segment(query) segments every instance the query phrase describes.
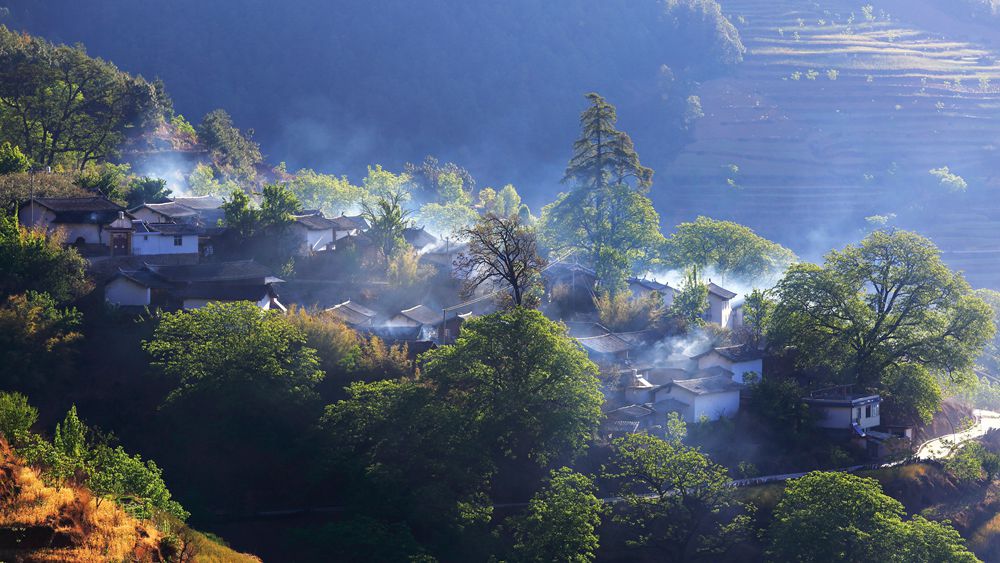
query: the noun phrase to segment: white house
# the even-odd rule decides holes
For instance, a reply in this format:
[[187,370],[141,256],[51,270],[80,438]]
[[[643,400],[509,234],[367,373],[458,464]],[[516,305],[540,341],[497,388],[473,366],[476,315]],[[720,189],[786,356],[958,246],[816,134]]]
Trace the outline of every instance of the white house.
[[753,371],[760,379],[764,376],[763,369],[763,359],[764,355],[762,351],[749,346],[730,346],[710,349],[692,358],[697,361],[698,369],[703,370],[714,367],[721,367],[733,373],[733,380],[738,383],[746,383],[745,376]]
[[736,383],[729,377],[724,375],[692,379],[676,380],[657,389],[654,394],[653,405],[669,400],[688,406],[679,413],[686,422],[696,422],[705,419],[712,421],[725,417],[733,417],[738,413],[740,404],[740,392],[742,385]]
[[80,245],[86,244],[108,246],[110,242],[106,232],[108,226],[119,218],[124,208],[103,197],[87,197],[83,198],[33,198],[21,206],[18,213],[19,223],[26,226],[43,227],[50,230],[61,229],[65,232],[65,243]]
[[663,300],[663,305],[669,307],[673,302],[676,291],[668,285],[653,280],[634,278],[628,279],[628,286],[634,298],[644,298],[656,293],[660,294]]
[[852,393],[846,388],[841,387],[817,392],[803,400],[817,415],[817,427],[831,430],[852,431],[860,437],[865,437],[868,430],[881,424],[880,411],[881,398],[879,394],[861,393]]
[[135,220],[131,222],[133,227],[131,254],[137,256],[160,255],[197,255],[199,251],[199,235],[201,230],[193,225],[166,223],[147,223],[143,221]]
[[265,309],[286,309],[278,300],[274,285],[283,281],[271,275],[268,269],[250,260],[233,262],[208,263],[189,265],[159,265],[145,264],[137,270],[121,270],[106,283],[104,290],[106,302],[118,306],[196,309],[212,302],[250,301]]
[[306,255],[331,249],[337,239],[336,233],[338,225],[335,221],[326,218],[320,213],[315,214],[294,216],[294,221],[290,228],[296,235],[300,242],[298,249],[299,254]]
[[708,322],[724,327],[730,326],[730,318],[732,311],[731,301],[737,294],[711,282],[708,283],[708,295],[709,307],[704,315],[704,319]]

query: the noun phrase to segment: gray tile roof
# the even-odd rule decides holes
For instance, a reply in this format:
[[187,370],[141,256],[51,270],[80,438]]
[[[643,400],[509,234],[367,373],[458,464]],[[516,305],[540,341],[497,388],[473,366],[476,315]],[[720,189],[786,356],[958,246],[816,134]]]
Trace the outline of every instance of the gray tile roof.
[[737,293],[733,292],[722,287],[714,283],[709,282],[708,287],[709,293],[713,294],[725,300],[730,300],[737,296]]
[[621,338],[612,334],[598,336],[581,338],[577,338],[577,341],[586,348],[598,354],[615,354],[625,352],[632,349],[632,344]]
[[416,322],[423,325],[434,325],[440,323],[442,317],[440,312],[421,304],[401,311],[399,314]]
[[698,395],[704,395],[736,391],[743,387],[731,379],[731,377],[722,375],[723,376],[717,376],[683,380],[676,380],[672,384]]

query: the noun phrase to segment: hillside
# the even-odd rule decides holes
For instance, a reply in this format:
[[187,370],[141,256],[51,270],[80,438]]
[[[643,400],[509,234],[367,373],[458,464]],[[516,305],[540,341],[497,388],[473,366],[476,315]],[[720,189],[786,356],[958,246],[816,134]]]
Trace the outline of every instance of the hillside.
[[[700,214],[735,219],[787,244],[809,259],[872,226],[865,219],[920,231],[940,245],[950,266],[967,270],[972,283],[991,286],[1000,284],[998,232],[1000,208],[992,194],[1000,181],[996,155],[997,111],[1000,106],[1000,70],[990,50],[900,22],[876,8],[867,18],[860,2],[835,0],[818,3],[789,0],[725,0],[722,8],[738,26],[749,53],[732,76],[706,82],[699,91],[706,115],[694,128],[694,140],[666,169],[660,169],[654,197],[667,225]],[[967,191],[952,190],[929,170],[946,167],[967,182]]]
[[24,562],[182,561],[250,563],[260,560],[255,557],[237,553],[182,525],[175,526],[171,533],[164,533],[150,522],[136,520],[112,502],[95,503],[87,489],[68,486],[54,486],[44,483],[35,470],[22,464],[6,443],[0,440],[0,560]]
[[236,2],[101,0],[97,2],[3,0],[10,16],[1,22],[60,43],[85,43],[91,55],[113,61],[126,71],[163,79],[179,111],[195,123],[211,110],[224,107],[241,128],[252,128],[271,164],[286,161],[291,171],[303,167],[358,177],[375,162],[397,170],[406,162],[420,162],[428,154],[464,165],[488,186],[513,182],[532,195],[532,204],[546,203],[556,190],[574,134],[576,114],[585,107],[584,93],[597,90],[616,103],[638,144],[658,162],[679,147],[684,106],[692,82],[723,73],[740,59],[743,51],[735,28],[723,18],[715,0],[575,0],[568,2],[515,1],[473,4],[458,0],[413,3],[405,0],[362,2],[296,0],[278,5],[260,0]]

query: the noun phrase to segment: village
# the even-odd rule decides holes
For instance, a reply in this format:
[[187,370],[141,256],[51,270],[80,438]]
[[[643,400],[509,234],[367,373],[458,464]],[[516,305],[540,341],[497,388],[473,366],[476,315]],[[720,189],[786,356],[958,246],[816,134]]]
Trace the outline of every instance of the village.
[[[251,301],[263,310],[287,311],[290,306],[327,312],[361,334],[378,337],[389,346],[405,346],[412,358],[439,345],[455,343],[465,320],[497,310],[496,291],[481,290],[470,296],[461,295],[462,275],[451,265],[468,245],[437,238],[422,227],[407,227],[403,236],[424,263],[438,266],[433,283],[399,289],[347,273],[328,279],[284,280],[255,260],[219,261],[214,248],[221,240],[231,244],[232,230],[224,227],[223,199],[213,196],[177,197],[163,203],[147,203],[129,210],[99,195],[85,198],[33,198],[19,207],[18,218],[23,225],[61,231],[67,242],[88,259],[107,306],[137,314],[155,309],[168,311],[197,309],[213,302]],[[654,327],[630,331],[613,331],[602,325],[593,304],[598,282],[596,273],[570,256],[548,264],[542,271],[542,312],[565,324],[567,332],[600,368],[605,418],[600,432],[607,441],[632,433],[662,433],[672,412],[691,425],[735,418],[747,401],[753,384],[789,367],[766,353],[766,342],[748,337],[743,320],[744,297],[708,280],[707,307],[701,315],[707,328],[691,338]],[[800,397],[814,411],[816,425],[835,439],[873,459],[884,459],[913,447],[913,423],[882,421],[879,410],[881,399],[878,393],[854,392],[851,386],[835,386]],[[327,217],[317,209],[294,215],[289,226],[296,257],[304,264],[317,264],[316,272],[346,253],[373,252],[373,242],[367,237],[368,223],[362,215]],[[678,289],[655,279],[630,277],[626,284],[633,298],[655,297],[669,308]]]

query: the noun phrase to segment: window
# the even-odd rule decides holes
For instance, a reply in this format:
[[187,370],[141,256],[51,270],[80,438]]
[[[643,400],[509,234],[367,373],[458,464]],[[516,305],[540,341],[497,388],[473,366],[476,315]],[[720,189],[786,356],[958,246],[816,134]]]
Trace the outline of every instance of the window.
[[148,241],[149,239],[148,235],[143,236],[143,238],[144,241]]
[[174,246],[182,246],[183,244],[183,240],[182,236],[174,236]]
[[867,404],[866,408],[865,417],[868,418],[872,417],[872,406]]

